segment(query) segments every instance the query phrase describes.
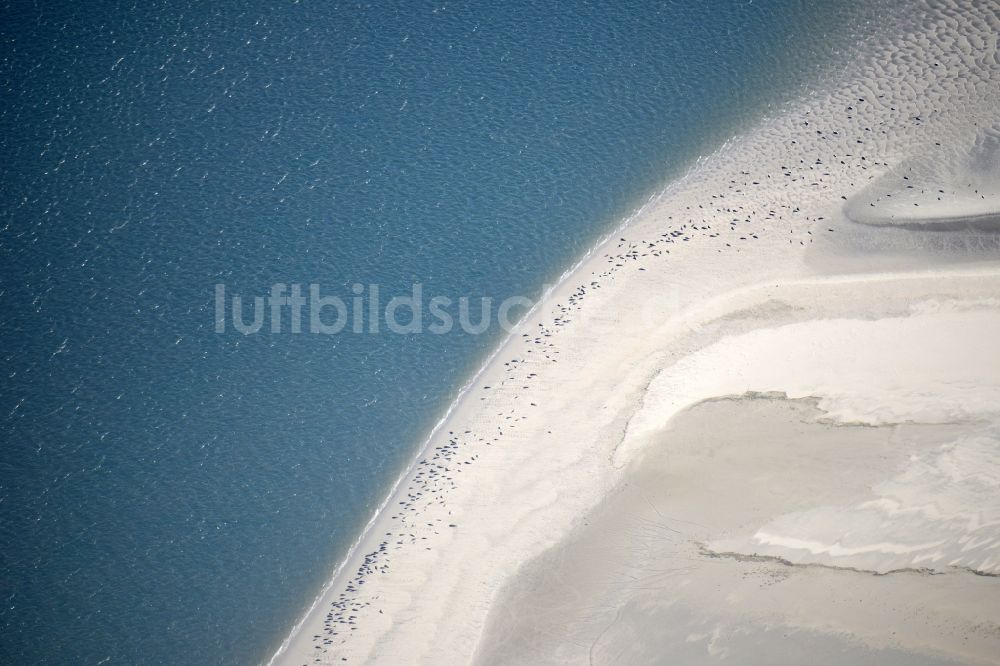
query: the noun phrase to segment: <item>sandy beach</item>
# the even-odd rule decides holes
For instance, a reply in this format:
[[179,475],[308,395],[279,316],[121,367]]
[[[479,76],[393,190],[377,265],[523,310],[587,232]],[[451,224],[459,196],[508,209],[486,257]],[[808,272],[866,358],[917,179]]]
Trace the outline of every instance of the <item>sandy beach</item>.
[[464,392],[339,571],[272,662],[280,664],[651,663],[775,663],[776,659],[825,663],[1000,663],[1000,288],[1000,21],[995,3],[907,4],[805,95],[700,160],[585,257],[521,323]]

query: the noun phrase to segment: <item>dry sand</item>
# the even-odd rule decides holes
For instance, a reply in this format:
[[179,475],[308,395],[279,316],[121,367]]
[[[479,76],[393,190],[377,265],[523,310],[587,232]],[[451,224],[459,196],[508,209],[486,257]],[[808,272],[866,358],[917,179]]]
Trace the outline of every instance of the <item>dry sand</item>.
[[[617,487],[559,545],[528,564],[494,602],[488,630],[478,652],[481,663],[705,663],[730,657],[737,663],[784,663],[807,659],[821,663],[994,663],[1000,652],[1000,462],[1000,354],[992,349],[1000,336],[1000,311],[988,300],[940,301],[916,301],[910,315],[872,319],[855,309],[855,318],[817,319],[731,335],[665,369],[652,383],[625,439],[643,440]],[[785,387],[800,398],[761,391],[691,402],[694,395],[725,395],[727,386]],[[978,286],[996,292],[1000,281],[977,276]],[[938,278],[937,288],[962,286],[953,279]]]
[[[702,159],[578,265],[521,324],[457,403],[342,569],[276,657],[276,663],[490,663],[730,660],[739,663],[809,660],[844,662],[990,661],[1000,654],[997,578],[1000,361],[1000,240],[994,218],[1000,211],[1000,61],[996,52],[1000,23],[995,2],[905,3],[851,58],[801,99]],[[632,493],[638,478],[653,489],[646,504]],[[788,399],[745,398],[747,391],[782,392]],[[539,566],[566,570],[564,576],[539,578]],[[653,573],[647,587],[626,582]]]

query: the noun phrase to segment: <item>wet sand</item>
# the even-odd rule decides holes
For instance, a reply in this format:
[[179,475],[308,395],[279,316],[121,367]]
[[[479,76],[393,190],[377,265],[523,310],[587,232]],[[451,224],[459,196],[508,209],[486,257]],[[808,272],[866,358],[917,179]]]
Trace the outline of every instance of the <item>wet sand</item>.
[[[750,535],[773,516],[825,506],[856,505],[917,458],[932,457],[944,446],[976,436],[983,424],[844,425],[834,421],[810,399],[789,400],[781,394],[753,394],[703,401],[677,415],[627,471],[614,491],[559,545],[525,566],[494,604],[490,624],[477,656],[482,664],[645,663],[729,663],[904,664],[993,663],[1000,652],[1000,578],[940,567],[867,570],[844,563],[814,564],[743,549],[733,553],[722,546]],[[981,510],[997,510],[995,499]]]

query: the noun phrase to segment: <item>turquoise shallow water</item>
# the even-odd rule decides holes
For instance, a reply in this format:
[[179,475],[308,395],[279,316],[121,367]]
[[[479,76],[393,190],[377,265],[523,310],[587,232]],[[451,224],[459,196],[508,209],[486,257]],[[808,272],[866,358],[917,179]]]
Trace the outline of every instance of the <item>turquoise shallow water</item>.
[[427,296],[536,296],[619,219],[686,164],[798,89],[861,19],[837,3],[755,2],[691,3],[382,3],[374,5],[288,2],[270,8],[242,3],[3,3],[0,79],[0,353],[1,662],[6,663],[251,663],[270,655],[331,572],[427,432],[503,333],[495,325],[482,335],[311,334],[214,332],[214,287],[223,282],[229,295],[264,296],[275,282],[315,284],[348,300],[352,284],[377,283],[387,299],[421,283]]

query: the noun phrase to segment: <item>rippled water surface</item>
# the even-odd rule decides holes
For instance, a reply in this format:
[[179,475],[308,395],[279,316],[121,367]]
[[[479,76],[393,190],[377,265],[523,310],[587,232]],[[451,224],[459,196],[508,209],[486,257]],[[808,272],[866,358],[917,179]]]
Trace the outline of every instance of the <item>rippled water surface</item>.
[[426,296],[536,296],[617,221],[694,159],[802,88],[858,20],[838,3],[767,2],[675,3],[357,3],[5,2],[0,10],[0,353],[0,531],[0,661],[7,663],[249,663],[268,658],[335,566],[437,419],[503,333],[494,325],[483,335],[312,334],[215,332],[215,284],[250,303],[277,283],[314,283],[348,301],[352,284],[378,284],[384,300],[421,283]]

